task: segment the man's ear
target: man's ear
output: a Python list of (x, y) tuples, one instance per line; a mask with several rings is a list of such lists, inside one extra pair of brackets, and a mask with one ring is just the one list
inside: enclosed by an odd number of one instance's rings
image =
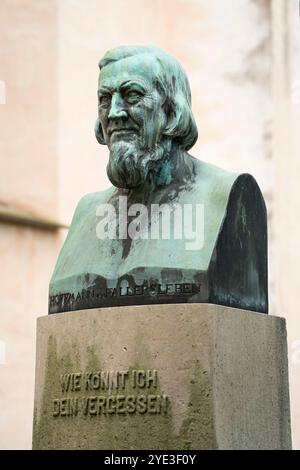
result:
[(187, 104), (185, 97), (181, 94), (177, 93), (171, 103), (170, 106), (169, 116), (167, 120), (167, 124), (164, 133), (166, 135), (176, 138), (180, 136), (184, 136), (189, 129), (190, 116), (191, 112)]
[(166, 123), (165, 128), (163, 132), (163, 135), (172, 135), (172, 130), (176, 127), (177, 123), (176, 109), (175, 104), (166, 91), (159, 80), (155, 80), (155, 85), (159, 93), (164, 101), (162, 105), (166, 120)]
[(95, 125), (95, 136), (99, 144), (106, 145), (106, 141), (105, 143), (102, 127), (99, 118), (97, 118)]
[(166, 119), (166, 124), (165, 128), (163, 132), (164, 135), (172, 136), (174, 131), (174, 129), (176, 129), (178, 122), (178, 118), (175, 105), (171, 100), (167, 99), (166, 100), (163, 107), (165, 113)]

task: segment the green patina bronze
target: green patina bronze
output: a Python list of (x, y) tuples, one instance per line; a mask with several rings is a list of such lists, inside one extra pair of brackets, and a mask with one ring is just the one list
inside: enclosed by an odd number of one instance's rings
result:
[[(160, 303), (200, 302), (213, 303), (267, 313), (268, 309), (267, 274), (267, 228), (265, 203), (257, 183), (251, 175), (230, 173), (191, 156), (188, 152), (197, 140), (197, 129), (192, 112), (190, 87), (186, 74), (176, 60), (157, 48), (148, 46), (122, 46), (108, 52), (99, 63), (100, 71), (98, 94), (98, 118), (96, 124), (96, 137), (99, 143), (107, 145), (110, 153), (107, 174), (113, 186), (105, 191), (88, 194), (82, 198), (76, 209), (68, 235), (60, 254), (50, 284), (49, 313), (106, 306)], [(155, 204), (169, 211), (170, 237), (151, 237), (151, 210)], [(200, 234), (198, 246), (187, 237), (184, 228), (184, 207), (202, 207), (201, 220), (194, 217), (190, 219)], [(174, 213), (176, 207), (182, 208), (183, 237), (175, 235), (177, 224)], [(147, 212), (147, 234), (141, 230), (142, 214), (137, 210), (142, 204)], [(106, 222), (107, 238), (99, 237), (99, 221), (101, 226)], [(136, 227), (135, 237), (128, 236), (129, 226)], [(109, 207), (113, 210), (105, 215), (98, 207)], [(158, 214), (158, 223), (162, 223), (163, 215), (163, 209)]]

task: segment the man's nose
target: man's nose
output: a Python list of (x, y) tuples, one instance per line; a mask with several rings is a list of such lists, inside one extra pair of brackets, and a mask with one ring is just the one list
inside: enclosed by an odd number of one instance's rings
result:
[(115, 93), (112, 95), (110, 111), (109, 110), (108, 119), (114, 119), (123, 118), (127, 117), (127, 113), (124, 108), (124, 103), (122, 98), (119, 93)]

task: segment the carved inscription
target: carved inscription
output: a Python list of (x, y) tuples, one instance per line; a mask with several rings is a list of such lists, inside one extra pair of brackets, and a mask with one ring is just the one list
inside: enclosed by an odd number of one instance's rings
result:
[(201, 291), (201, 284), (189, 283), (178, 283), (158, 284), (153, 283), (149, 284), (145, 284), (141, 285), (135, 284), (132, 286), (113, 288), (107, 288), (103, 290), (89, 289), (84, 289), (76, 294), (67, 292), (55, 295), (49, 295), (49, 303), (50, 307), (54, 307), (56, 305), (65, 304), (83, 301), (91, 301), (94, 299), (101, 299), (114, 298), (156, 295), (159, 296), (181, 295), (190, 294), (199, 294)]
[(146, 370), (142, 369), (132, 369), (127, 371), (115, 371), (79, 372), (64, 374), (60, 375), (60, 384), (63, 397), (53, 399), (53, 417), (67, 417), (105, 415), (147, 414), (167, 414), (169, 401), (169, 396), (158, 393), (158, 375), (157, 370), (151, 369)]

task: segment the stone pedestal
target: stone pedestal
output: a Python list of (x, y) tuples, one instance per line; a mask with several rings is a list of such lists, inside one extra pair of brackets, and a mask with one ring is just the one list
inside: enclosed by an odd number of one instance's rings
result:
[(93, 309), (45, 316), (38, 319), (37, 332), (36, 376), (33, 440), (33, 449), (287, 449), (291, 448), (287, 353), (285, 320), (277, 317), (209, 304), (176, 304)]

